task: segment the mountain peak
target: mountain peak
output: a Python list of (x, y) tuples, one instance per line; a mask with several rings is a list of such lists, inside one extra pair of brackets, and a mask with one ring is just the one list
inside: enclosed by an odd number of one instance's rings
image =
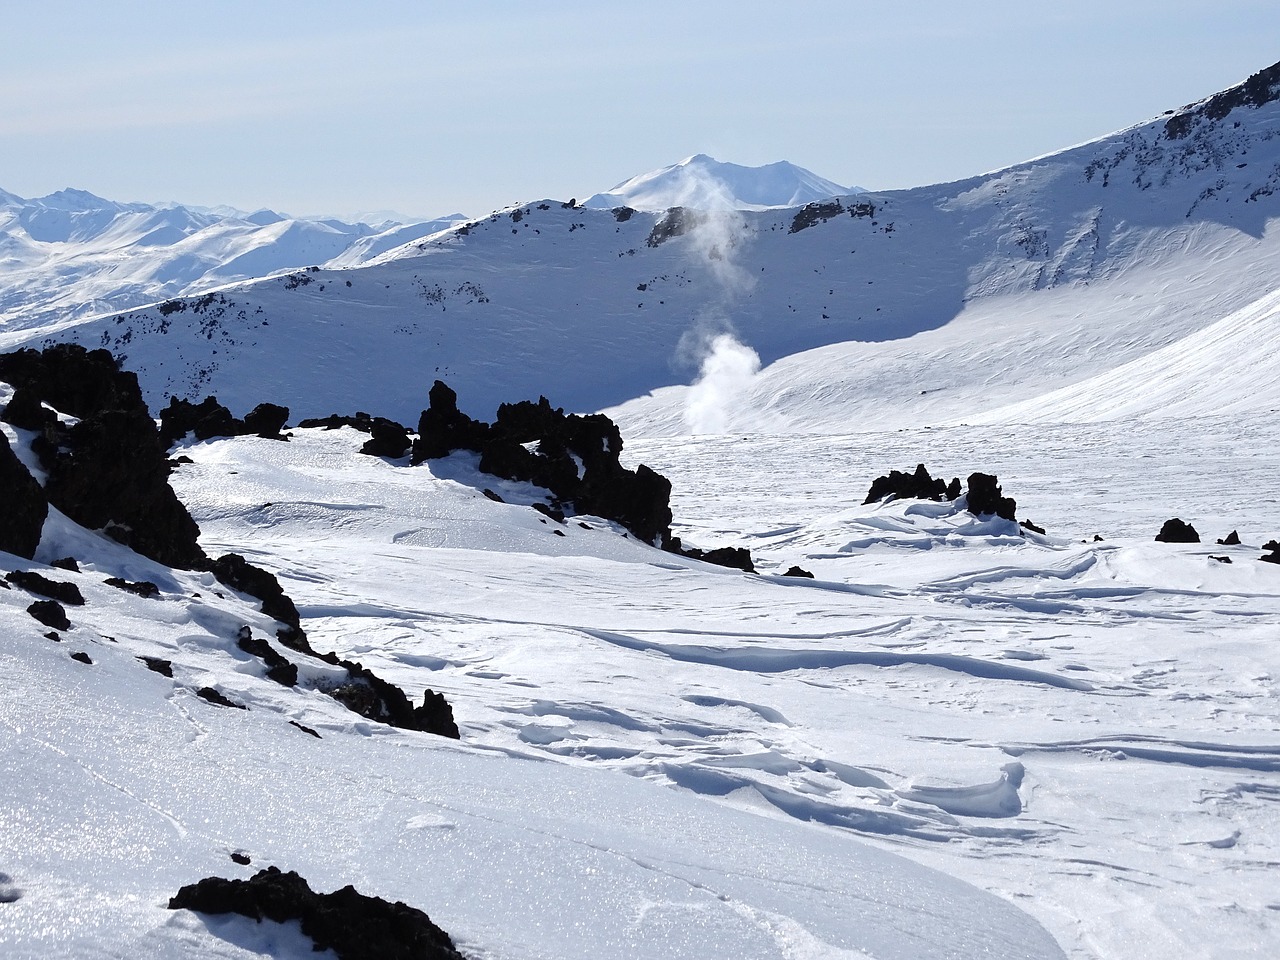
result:
[(827, 198), (861, 192), (861, 188), (840, 186), (786, 160), (755, 167), (719, 161), (709, 155), (698, 153), (673, 164), (625, 180), (606, 192), (596, 194), (585, 201), (586, 207), (607, 208), (626, 206), (643, 210), (664, 210), (674, 206), (750, 210), (792, 207)]

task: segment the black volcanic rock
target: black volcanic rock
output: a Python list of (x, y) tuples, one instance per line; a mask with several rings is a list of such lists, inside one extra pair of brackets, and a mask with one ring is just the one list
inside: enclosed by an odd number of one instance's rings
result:
[(370, 425), (371, 438), (361, 448), (360, 452), (367, 455), (395, 459), (405, 456), (411, 448), (411, 441), (407, 429), (398, 423), (384, 418), (374, 418)]
[(257, 405), (245, 416), (243, 421), (247, 432), (267, 439), (281, 439), (281, 431), (289, 418), (289, 408), (277, 404), (265, 402)]
[(59, 630), (65, 631), (71, 629), (71, 624), (62, 605), (54, 600), (41, 600), (33, 603), (27, 608), (27, 612), (41, 624)]
[(445, 456), (459, 448), (481, 453), (480, 470), (505, 479), (532, 483), (550, 491), (560, 513), (592, 514), (617, 521), (646, 543), (664, 545), (670, 541), (670, 481), (643, 465), (633, 471), (622, 466), (619, 459), (623, 444), (618, 428), (607, 416), (565, 414), (561, 408), (553, 408), (546, 398), (500, 405), (493, 425), (474, 420), (458, 411), (456, 393), (440, 380), (430, 390), (430, 406), (420, 418), (418, 440), (414, 443), (412, 463)]
[(1217, 540), (1217, 545), (1240, 545), (1241, 541), (1238, 534), (1238, 531), (1233, 530), (1226, 537)]
[(1003, 496), (997, 476), (976, 472), (969, 476), (967, 483), (967, 510), (976, 516), (995, 515), (1010, 521), (1015, 521), (1016, 501), (1012, 498)]
[(150, 670), (169, 678), (173, 677), (172, 665), (171, 661), (160, 658), (148, 657), (144, 656), (139, 658), (146, 666)]
[(1162, 528), (1155, 538), (1157, 542), (1180, 543), (1200, 543), (1200, 537), (1194, 527), (1178, 518), (1172, 518), (1163, 524)]
[[(237, 591), (251, 595), (263, 601), (261, 609), (264, 614), (287, 625), (300, 633), (301, 629), (300, 615), (293, 601), (285, 594), (276, 577), (268, 571), (247, 562), (240, 554), (227, 554), (212, 562), (210, 569), (219, 581)], [(304, 652), (311, 652), (307, 646)]]
[(793, 565), (781, 575), (787, 577), (814, 579), (814, 574), (797, 565)]
[(144, 408), (107, 410), (87, 416), (66, 431), (56, 452), (45, 458), (48, 479), (45, 487), (50, 503), (83, 527), (103, 532), (135, 551), (168, 566), (189, 569), (201, 568), (207, 560), (197, 541), (200, 530), (168, 484), (170, 467), (150, 414)]
[(460, 739), (460, 733), (454, 719), (451, 707), (443, 695), (429, 689), (424, 691), (424, 703), (415, 708), (401, 689), (380, 678), (357, 662), (342, 660), (338, 663), (349, 672), (351, 680), (327, 691), (332, 696), (353, 711), (372, 720), (401, 728), (431, 733), (453, 739)]
[(156, 583), (149, 581), (139, 581), (135, 582), (116, 577), (109, 577), (104, 582), (109, 585), (145, 598), (154, 598), (160, 596), (160, 589)]
[(436, 380), (429, 392), (429, 406), (421, 415), (418, 426), (418, 437), (413, 444), (411, 463), (420, 464), (426, 460), (448, 456), (454, 449), (464, 449), (481, 452), (488, 437), (488, 425), (474, 420), (460, 411), (457, 406), (457, 394), (442, 381)]
[(197, 404), (178, 397), (171, 397), (168, 406), (160, 412), (161, 427), (160, 432), (162, 443), (167, 450), (191, 432), (199, 442), (215, 438), (255, 435), (270, 439), (288, 439), (281, 436), (280, 431), (288, 419), (289, 408), (271, 403), (261, 403), (242, 419), (236, 418), (227, 407), (219, 403), (215, 396), (208, 396)]
[(694, 547), (686, 547), (680, 546), (678, 550), (673, 551), (690, 558), (717, 565), (752, 573), (756, 572), (748, 549), (743, 548), (727, 547), (715, 548), (711, 550), (704, 550)]
[(236, 419), (227, 407), (220, 404), (215, 396), (208, 396), (197, 404), (178, 397), (171, 397), (168, 406), (160, 412), (160, 441), (167, 450), (191, 432), (197, 440), (236, 435), (246, 432), (244, 422)]
[(289, 661), (271, 646), (266, 639), (253, 637), (249, 627), (245, 626), (239, 632), (236, 643), (240, 649), (262, 660), (267, 667), (266, 677), (284, 686), (293, 687), (297, 685), (298, 677), (298, 667)]
[(42, 431), (57, 421), (56, 414), (42, 404), (38, 392), (27, 386), (19, 386), (14, 389), (13, 394), (3, 413), (3, 420), (18, 428), (38, 431)]
[(4, 433), (0, 431), (0, 493), (3, 497), (3, 505), (0, 509), (0, 550), (31, 560), (39, 544), (48, 510), (48, 503), (44, 490), (14, 453)]
[(237, 703), (229, 699), (215, 688), (205, 686), (196, 691), (197, 695), (201, 698), (212, 704), (219, 706), (244, 710), (249, 709), (242, 704)]
[(51, 580), (38, 573), (31, 571), (13, 571), (5, 574), (5, 580), (29, 592), (58, 601), (63, 604), (75, 606), (83, 606), (85, 601), (79, 589), (75, 584)]
[(1181, 139), (1189, 133), (1198, 119), (1221, 120), (1233, 110), (1242, 106), (1259, 107), (1280, 98), (1280, 62), (1253, 74), (1243, 83), (1215, 95), (1192, 109), (1182, 111), (1171, 117), (1165, 124), (1165, 136), (1171, 140)]
[(960, 494), (960, 487), (958, 478), (952, 480), (950, 486), (940, 478), (933, 478), (923, 463), (918, 465), (914, 472), (910, 473), (895, 470), (874, 480), (863, 503), (868, 504), (882, 500), (891, 495), (899, 499), (926, 499), (936, 501), (957, 499)]
[(186, 909), (209, 914), (235, 913), (259, 921), (266, 919), (280, 924), (299, 920), (302, 933), (312, 940), (316, 952), (332, 950), (340, 960), (462, 960), (450, 937), (430, 920), (426, 913), (401, 903), (361, 895), (351, 885), (329, 894), (316, 894), (299, 874), (269, 867), (248, 880), (226, 879), (211, 877), (181, 888), (169, 903), (169, 909)]
[(106, 349), (88, 350), (78, 344), (55, 344), (41, 351), (26, 349), (0, 355), (0, 380), (19, 388), (30, 388), (35, 398), (61, 412), (82, 419), (103, 410), (120, 409), (147, 410), (136, 375), (120, 369), (117, 361)]
[(143, 555), (170, 566), (188, 569), (199, 568), (207, 561), (197, 542), (198, 528), (168, 485), (169, 465), (155, 425), (146, 406), (134, 374), (120, 369), (114, 357), (104, 350), (88, 351), (75, 344), (55, 344), (42, 351), (26, 350), (0, 355), (0, 378), (28, 397), (24, 402), (29, 413), (35, 400), (79, 420), (69, 427), (46, 415), (32, 446), (48, 476), (43, 492), (49, 503), (84, 528), (101, 531)]

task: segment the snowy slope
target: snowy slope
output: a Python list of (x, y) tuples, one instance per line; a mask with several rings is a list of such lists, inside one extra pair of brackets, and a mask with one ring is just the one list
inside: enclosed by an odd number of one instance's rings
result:
[(180, 206), (113, 202), (79, 190), (67, 190), (29, 200), (0, 190), (0, 327), (32, 328), (58, 317), (83, 317), (202, 291), (221, 284), (322, 263), (342, 266), (362, 262), (394, 246), (445, 229), (461, 217), (409, 224), (349, 224), (330, 219), (289, 219), (271, 211), (223, 212)]
[[(1179, 421), (1021, 430), (997, 427), (892, 432), (854, 437), (654, 440), (630, 444), (631, 454), (673, 477), (679, 532), (693, 543), (749, 545), (763, 573), (755, 577), (654, 552), (592, 518), (558, 527), (527, 508), (490, 502), (482, 485), (516, 501), (519, 490), (478, 473), (465, 455), (415, 468), (354, 455), (362, 434), (297, 430), (290, 445), (251, 439), (192, 444), (174, 482), (199, 519), (210, 550), (234, 549), (280, 574), (317, 645), (359, 659), (405, 687), (442, 689), (455, 705), (466, 744), (569, 767), (603, 769), (795, 828), (850, 835), (1000, 894), (1043, 924), (1072, 957), (1266, 957), (1279, 943), (1275, 796), (1280, 795), (1274, 624), (1280, 613), (1280, 566), (1258, 562), (1259, 544), (1280, 531), (1274, 498), (1275, 418), (1223, 418), (1190, 433)], [(907, 502), (859, 506), (871, 475), (922, 459), (946, 475), (990, 468), (1049, 536), (1022, 535), (1009, 523), (976, 520), (950, 506)], [(819, 944), (778, 920), (782, 956), (836, 956), (853, 946), (890, 957), (893, 948), (840, 938), (794, 910), (752, 904), (795, 921)], [(650, 814), (624, 811), (582, 782), (575, 802), (548, 793), (549, 806), (608, 811), (652, 837)], [(1204, 545), (1153, 544), (1153, 532), (1175, 512), (1198, 525)], [(804, 844), (784, 872), (812, 879), (825, 869)], [(720, 923), (701, 910), (679, 916), (700, 937)], [(908, 906), (909, 925), (933, 939), (934, 914)], [(770, 955), (730, 933), (725, 955)], [(861, 909), (849, 904), (819, 910), (831, 922)], [(793, 563), (816, 574), (813, 581), (778, 576)], [(941, 953), (964, 957), (970, 948), (947, 937)], [(1238, 527), (1243, 547), (1211, 544)], [(724, 830), (710, 812), (704, 828), (719, 843)], [(1022, 950), (1001, 946), (998, 955), (1035, 955), (1034, 939)], [(973, 921), (993, 931), (1007, 926), (980, 913)], [(754, 850), (776, 842), (762, 825)], [(850, 877), (838, 889), (864, 890), (863, 880)], [(1212, 488), (1196, 471), (1213, 463)], [(646, 811), (666, 803), (635, 795)]]
[[(34, 562), (0, 553), (5, 572), (35, 570), (80, 587), (87, 603), (70, 609), (73, 627), (53, 636), (26, 613), (33, 596), (16, 587), (0, 589), (0, 889), (0, 944), (7, 958), (308, 956), (299, 934), (239, 919), (168, 912), (166, 903), (179, 887), (206, 875), (247, 876), (268, 864), (298, 870), (320, 890), (354, 884), (362, 891), (425, 908), (472, 958), (726, 957), (1060, 957), (1053, 939), (1017, 907), (971, 885), (818, 825), (725, 807), (713, 799), (591, 764), (555, 762), (532, 738), (470, 736), (460, 744), (363, 720), (319, 692), (274, 684), (233, 641), (242, 624), (267, 637), (276, 625), (207, 574), (166, 569), (53, 512)], [(606, 527), (575, 528), (574, 547), (562, 551), (530, 510), (496, 505), (467, 484), (358, 455), (351, 431), (303, 431), (288, 444), (258, 439), (195, 445), (183, 485), (205, 523), (226, 533), (260, 527), (265, 536), (247, 551), (314, 583), (307, 627), (343, 625), (343, 643), (365, 648), (364, 660), (385, 658), (384, 634), (398, 635), (397, 680), (412, 692), (438, 680), (447, 643), (424, 642), (433, 630), (405, 602), (462, 610), (486, 591), (485, 583), (422, 590), (403, 581), (406, 560), (483, 561), (494, 585), (536, 563), (677, 582), (691, 575), (713, 586), (724, 577), (691, 561), (674, 569), (653, 564), (658, 554)], [(112, 575), (153, 580), (161, 595), (141, 598), (105, 583)], [(395, 596), (363, 589), (385, 559), (395, 573)], [(195, 693), (212, 686), (244, 710), (215, 706)], [(498, 673), (479, 671), (476, 711)], [(50, 568), (46, 562), (69, 555), (79, 560), (79, 572)], [(144, 657), (168, 661), (172, 678), (148, 669)], [(29, 435), (4, 427), (9, 441), (24, 452)], [(257, 496), (269, 488), (278, 501), (261, 505)], [(356, 551), (331, 564), (331, 549)]]
[[(613, 408), (629, 435), (754, 430), (840, 432), (853, 423), (869, 427), (966, 420), (1088, 380), (1196, 334), (1280, 288), (1277, 232), (1268, 228), (1280, 211), (1280, 101), (1223, 103), (1230, 93), (1098, 141), (972, 180), (785, 210), (679, 214), (593, 210), (547, 201), (511, 208), (432, 239), (391, 250), (361, 269), (300, 274), (224, 289), (215, 299), (0, 336), (0, 345), (12, 346), (54, 335), (126, 353), (153, 401), (215, 393), (239, 413), (265, 397), (290, 405), (299, 416), (367, 408), (413, 422), (434, 377), (448, 379), (468, 411), (487, 418), (504, 399), (542, 394), (572, 410)], [(687, 389), (723, 333), (733, 333), (766, 367), (755, 377), (749, 352), (715, 359), (716, 376), (695, 395)], [(1264, 388), (1239, 393), (1243, 408), (1271, 409), (1276, 399)], [(1198, 411), (1216, 413), (1219, 395), (1203, 390)], [(695, 400), (714, 415), (690, 417)]]
[(676, 205), (708, 209), (758, 210), (801, 206), (807, 203), (863, 191), (859, 188), (844, 187), (784, 160), (755, 168), (723, 162), (699, 153), (671, 165), (630, 178), (606, 192), (595, 194), (582, 203), (584, 207), (607, 209), (625, 205), (638, 210), (662, 211)]
[[(4, 565), (77, 582), (88, 600), (56, 645), (24, 612), (31, 595), (0, 589), (1, 837), (20, 837), (0, 864), (0, 939), (7, 956), (304, 956), (308, 948), (248, 923), (165, 912), (175, 887), (204, 875), (245, 876), (268, 864), (302, 871), (319, 890), (346, 885), (425, 908), (473, 957), (939, 957), (1060, 955), (1084, 958), (1269, 957), (1280, 942), (1275, 801), (1280, 788), (1274, 624), (1280, 613), (1280, 566), (1258, 562), (1259, 542), (1280, 530), (1273, 494), (1275, 418), (1227, 418), (1188, 434), (1174, 421), (1018, 431), (1002, 427), (901, 431), (852, 437), (648, 440), (630, 450), (674, 478), (679, 532), (693, 542), (749, 545), (763, 573), (755, 577), (656, 552), (599, 521), (557, 527), (530, 509), (485, 498), (482, 484), (517, 500), (516, 487), (479, 474), (467, 455), (416, 468), (359, 455), (354, 431), (296, 430), (290, 443), (248, 438), (191, 444), (173, 482), (200, 522), (208, 551), (236, 550), (281, 576), (316, 647), (358, 659), (414, 694), (428, 685), (449, 695), (463, 731), (462, 744), (365, 723), (321, 695), (271, 685), (230, 640), (241, 623), (270, 637), (271, 622), (202, 575), (167, 570), (54, 516), (34, 563), (4, 556)], [(934, 503), (859, 504), (870, 475), (919, 457), (944, 474), (990, 468), (1050, 534), (1041, 538)], [(1210, 538), (1238, 526), (1244, 546), (1152, 544), (1152, 529), (1178, 511)], [(102, 584), (108, 574), (158, 581), (162, 598), (140, 599)], [(214, 708), (192, 694), (210, 684), (250, 710)], [(146, 671), (138, 655), (172, 660), (173, 680)], [(81, 559), (80, 575), (42, 565), (68, 553)], [(794, 562), (816, 574), (813, 581), (778, 576)], [(1196, 465), (1212, 462), (1216, 487), (1200, 482)]]

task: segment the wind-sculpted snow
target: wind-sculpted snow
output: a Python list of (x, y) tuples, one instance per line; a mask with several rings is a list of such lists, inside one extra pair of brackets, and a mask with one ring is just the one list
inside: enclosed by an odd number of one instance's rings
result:
[[(1276, 730), (1266, 710), (1279, 675), (1271, 626), (1280, 613), (1278, 567), (1258, 562), (1259, 546), (1273, 535), (1274, 424), (1265, 417), (1190, 432), (1181, 424), (1045, 426), (1034, 435), (988, 427), (904, 431), (848, 437), (628, 440), (626, 452), (672, 476), (675, 531), (694, 540), (750, 546), (760, 575), (713, 568), (658, 551), (595, 519), (561, 528), (520, 504), (531, 493), (508, 481), (494, 485), (507, 504), (485, 498), (474, 460), (459, 455), (411, 469), (357, 454), (367, 436), (353, 430), (297, 430), (289, 445), (251, 438), (191, 444), (177, 480), (210, 541), (272, 568), (297, 602), (313, 642), (354, 657), (407, 688), (431, 685), (455, 702), (465, 742), (497, 756), (611, 770), (767, 819), (860, 838), (1007, 894), (1046, 925), (1073, 957), (1153, 957), (1171, 954), (1242, 955), (1280, 942), (1267, 880), (1275, 856)], [(1048, 531), (1037, 535), (1003, 519), (978, 520), (956, 503), (908, 500), (860, 504), (883, 465), (926, 462), (948, 476), (994, 472)], [(1175, 511), (1206, 531), (1205, 544), (1154, 543), (1153, 532)], [(813, 581), (780, 575), (794, 564), (814, 572)], [(1213, 487), (1192, 467), (1217, 463)], [(1236, 528), (1240, 545), (1212, 543)]]
[(757, 673), (772, 673), (805, 670), (817, 670), (863, 665), (893, 668), (914, 665), (938, 668), (980, 678), (1040, 684), (1066, 689), (1088, 691), (1094, 688), (1087, 682), (1008, 664), (984, 661), (970, 657), (951, 655), (904, 654), (882, 651), (769, 649), (757, 646), (746, 649), (726, 649), (707, 646), (664, 644), (610, 632), (596, 631), (591, 634), (598, 639), (634, 650), (656, 652), (677, 660)]
[[(262, 866), (303, 872), (321, 890), (358, 883), (360, 891), (425, 907), (467, 956), (592, 957), (771, 957), (861, 955), (887, 957), (1063, 956), (1052, 940), (1017, 908), (961, 882), (841, 835), (826, 836), (789, 819), (776, 822), (604, 770), (530, 761), (538, 753), (454, 748), (353, 719), (335, 701), (274, 684), (245, 661), (230, 660), (221, 632), (246, 618), (261, 630), (264, 618), (216, 591), (212, 577), (169, 570), (55, 517), (41, 551), (73, 550), (80, 558), (87, 613), (74, 632), (93, 654), (77, 663), (56, 643), (26, 625), (9, 591), (0, 591), (0, 757), (7, 772), (0, 834), (11, 838), (0, 883), (0, 943), (11, 957), (294, 955), (306, 942), (273, 925), (164, 909), (174, 891), (205, 876), (247, 877)], [(96, 582), (105, 569), (152, 576), (164, 586), (159, 600), (119, 592)], [(243, 451), (266, 443), (291, 456), (294, 446), (254, 438), (197, 445), (191, 453)], [(582, 723), (626, 723), (623, 712), (583, 703)], [(359, 457), (349, 442), (347, 454), (381, 477), (396, 474), (387, 464)]]

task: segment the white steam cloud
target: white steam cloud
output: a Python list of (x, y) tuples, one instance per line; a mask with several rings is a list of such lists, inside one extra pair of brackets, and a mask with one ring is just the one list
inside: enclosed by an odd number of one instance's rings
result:
[(728, 333), (722, 333), (706, 339), (699, 378), (690, 388), (684, 413), (685, 424), (691, 434), (723, 434), (728, 430), (733, 412), (741, 409), (745, 405), (750, 384), (761, 365), (758, 353)]
[(701, 313), (694, 327), (682, 337), (677, 349), (677, 360), (700, 371), (688, 393), (684, 413), (684, 423), (691, 434), (720, 434), (729, 430), (732, 413), (747, 404), (749, 385), (761, 366), (757, 352), (737, 338), (731, 318), (733, 303), (750, 292), (756, 279), (735, 260), (738, 246), (750, 227), (737, 209), (728, 186), (697, 167), (685, 167), (677, 202), (686, 209), (688, 247), (717, 283), (718, 295)]

